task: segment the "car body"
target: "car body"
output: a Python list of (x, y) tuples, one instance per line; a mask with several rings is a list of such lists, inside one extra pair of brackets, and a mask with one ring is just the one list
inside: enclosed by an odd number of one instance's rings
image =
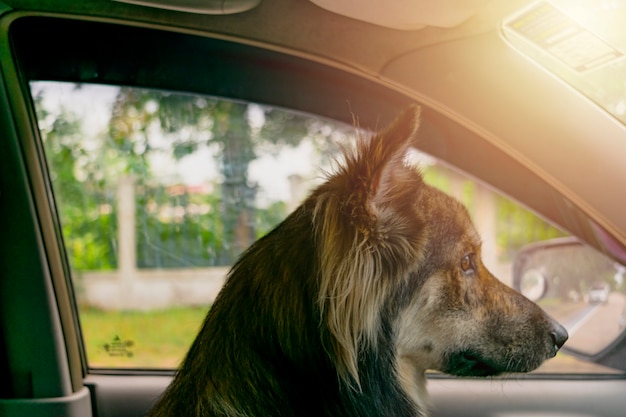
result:
[[(626, 104), (623, 100), (625, 39), (620, 17), (626, 16), (626, 4), (619, 2), (588, 3), (582, 12), (574, 1), (441, 1), (436, 7), (425, 1), (341, 2), (294, 0), (246, 0), (223, 2), (124, 1), (0, 0), (0, 231), (0, 372), (0, 414), (4, 416), (43, 414), (98, 417), (143, 415), (172, 379), (174, 367), (96, 365), (85, 347), (86, 321), (78, 301), (92, 288), (96, 297), (107, 291), (104, 272), (94, 278), (101, 287), (80, 287), (78, 273), (68, 259), (67, 214), (55, 181), (59, 173), (46, 147), (46, 118), (37, 93), (53, 82), (71, 86), (72, 92), (104, 85), (132, 93), (141, 90), (199, 95), (280, 108), (374, 131), (391, 120), (411, 102), (421, 104), (420, 151), (523, 204), (538, 216), (576, 238), (576, 242), (542, 243), (519, 256), (539, 254), (525, 264), (546, 277), (545, 300), (548, 305), (557, 285), (570, 278), (557, 274), (547, 259), (560, 259), (559, 267), (570, 267), (596, 251), (603, 259), (584, 264), (602, 273), (602, 280), (622, 289), (619, 277), (626, 260), (626, 163)], [(619, 321), (623, 294), (607, 292), (606, 313), (609, 339), (590, 349), (572, 339), (571, 357), (586, 364), (578, 368), (492, 380), (457, 379), (431, 374), (428, 384), (435, 416), (560, 415), (621, 416), (626, 408), (626, 335)], [(134, 343), (115, 332), (99, 344), (111, 357), (134, 355)], [(554, 38), (536, 40), (524, 22), (540, 16), (564, 29)], [(80, 101), (71, 93), (67, 104), (88, 109), (93, 97)], [(198, 287), (175, 287), (191, 297)], [(155, 290), (145, 297), (158, 301), (161, 293)], [(128, 124), (141, 133), (142, 123)], [(66, 160), (79, 160), (79, 152)]]
[(599, 283), (601, 284), (596, 284), (592, 286), (589, 290), (588, 295), (588, 301), (590, 304), (601, 303), (605, 303), (608, 301), (610, 289), (608, 285), (604, 283)]

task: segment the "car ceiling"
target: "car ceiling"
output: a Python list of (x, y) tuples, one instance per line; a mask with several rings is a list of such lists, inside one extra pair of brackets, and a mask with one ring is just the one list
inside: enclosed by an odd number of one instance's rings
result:
[(397, 30), (342, 16), (324, 9), (306, 0), (263, 0), (250, 10), (240, 13), (217, 15), (179, 12), (107, 0), (68, 1), (60, 0), (5, 0), (5, 4), (16, 10), (63, 11), (75, 14), (117, 18), (176, 26), (183, 28), (200, 30), (278, 49), (285, 48), (291, 52), (298, 51), (307, 56), (314, 56), (319, 59), (329, 58), (336, 62), (377, 77), (386, 65), (395, 59), (416, 50), (460, 38), (465, 38), (496, 29), (501, 18), (518, 9), (529, 1), (522, 0), (492, 1), (476, 8), (476, 13), (459, 25), (450, 28), (426, 26), (418, 30)]
[[(322, 63), (385, 85), (424, 105), (460, 125), (537, 174), (538, 180), (520, 174), (520, 180), (511, 182), (519, 193), (525, 188), (533, 188), (533, 181), (545, 182), (563, 195), (563, 204), (574, 204), (588, 215), (599, 230), (608, 231), (618, 249), (626, 246), (626, 216), (623, 212), (624, 192), (610, 192), (606, 190), (626, 190), (626, 128), (563, 82), (510, 47), (501, 33), (501, 21), (530, 3), (526, 0), (448, 0), (437, 3), (440, 8), (433, 12), (427, 0), (363, 1), (363, 10), (357, 8), (359, 1), (334, 2), (327, 0), (260, 0), (206, 1), (190, 0), (179, 2), (161, 0), (157, 2), (208, 8), (200, 13), (190, 13), (107, 0), (0, 0), (13, 10), (66, 13), (110, 19), (130, 20), (151, 25), (164, 25), (286, 53)], [(475, 176), (497, 184), (499, 176), (516, 173), (497, 172), (477, 149), (448, 149), (437, 155)], [(402, 15), (407, 10), (415, 10), (415, 18), (405, 19)], [(513, 188), (505, 191), (514, 196), (519, 195)], [(396, 27), (412, 27), (407, 31)], [(612, 254), (619, 258), (619, 249)]]

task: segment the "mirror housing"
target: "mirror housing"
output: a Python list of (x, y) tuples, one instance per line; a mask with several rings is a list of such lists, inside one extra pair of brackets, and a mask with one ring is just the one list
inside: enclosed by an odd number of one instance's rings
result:
[(513, 262), (513, 287), (532, 301), (536, 302), (558, 321), (567, 328), (570, 338), (562, 350), (566, 353), (588, 361), (626, 371), (626, 268), (574, 237), (567, 237), (533, 243), (521, 249), (517, 254)]

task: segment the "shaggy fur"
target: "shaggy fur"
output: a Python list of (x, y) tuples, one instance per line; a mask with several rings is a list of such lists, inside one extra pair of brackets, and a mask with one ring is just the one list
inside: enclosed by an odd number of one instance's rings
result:
[(532, 303), (494, 278), (480, 262), (480, 240), (463, 205), (424, 183), (418, 169), (406, 161), (419, 124), (419, 109), (412, 105), (386, 131), (359, 141), (353, 150), (345, 150), (345, 162), (309, 198), (278, 227), (250, 247), (235, 264), (176, 377), (150, 415), (157, 416), (299, 417), (308, 416), (426, 416), (427, 406), (424, 371), (431, 369), (462, 376), (485, 376), (508, 372), (527, 372), (537, 367), (546, 359), (552, 357), (568, 337), (566, 331)]

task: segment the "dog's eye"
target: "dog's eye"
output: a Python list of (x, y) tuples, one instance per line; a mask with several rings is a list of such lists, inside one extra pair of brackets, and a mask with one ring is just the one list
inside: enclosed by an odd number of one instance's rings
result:
[(473, 258), (473, 254), (468, 254), (463, 257), (460, 262), (460, 267), (462, 271), (465, 275), (470, 275), (474, 273), (475, 271)]

